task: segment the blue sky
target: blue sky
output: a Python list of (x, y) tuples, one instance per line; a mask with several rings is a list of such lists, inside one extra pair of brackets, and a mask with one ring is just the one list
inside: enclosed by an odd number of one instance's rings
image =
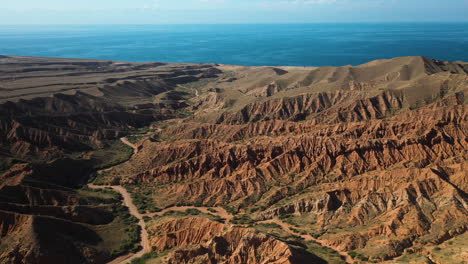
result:
[(0, 0), (2, 14), (0, 18), (0, 25), (11, 24), (171, 24), (234, 23), (303, 23), (326, 22), (389, 22), (412, 21), (468, 21), (468, 0), (74, 0)]

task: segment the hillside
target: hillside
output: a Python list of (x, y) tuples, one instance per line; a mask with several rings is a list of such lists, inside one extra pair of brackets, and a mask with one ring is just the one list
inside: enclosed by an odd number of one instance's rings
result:
[[(58, 237), (66, 236), (67, 247), (59, 247), (83, 263), (102, 263), (112, 259), (112, 237), (95, 231), (99, 226), (118, 221), (118, 201), (88, 201), (93, 192), (82, 187), (89, 181), (105, 185), (121, 185), (131, 193), (135, 204), (144, 216), (152, 252), (143, 257), (149, 263), (352, 263), (461, 263), (468, 261), (467, 248), (463, 242), (468, 226), (468, 125), (467, 121), (468, 63), (440, 61), (422, 57), (407, 57), (375, 61), (357, 66), (308, 68), (300, 67), (250, 67), (210, 64), (133, 63), (84, 60), (13, 57), (0, 57), (0, 169), (4, 171), (0, 185), (0, 220), (1, 226), (0, 259), (14, 260), (18, 263), (59, 263), (64, 260), (40, 258), (54, 253), (58, 246), (45, 238), (55, 221), (63, 222), (64, 228), (54, 229)], [(25, 235), (31, 238), (30, 251), (4, 246)], [(67, 226), (86, 227), (91, 237), (65, 233), (73, 228)], [(137, 146), (135, 153), (117, 139), (124, 137)], [(107, 218), (90, 220), (85, 217), (102, 216), (107, 209)], [(80, 216), (79, 210), (102, 210)]]

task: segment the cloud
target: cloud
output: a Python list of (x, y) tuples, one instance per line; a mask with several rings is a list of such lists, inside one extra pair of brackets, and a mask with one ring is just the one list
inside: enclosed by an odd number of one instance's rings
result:
[(337, 0), (281, 0), (279, 1), (262, 1), (263, 6), (272, 6), (270, 7), (277, 6), (291, 6), (310, 5), (311, 5), (332, 4), (337, 2)]
[(141, 7), (143, 8), (141, 9), (154, 10), (159, 9), (161, 5), (160, 0), (151, 0), (153, 1), (149, 1)]
[(197, 2), (207, 3), (211, 3), (216, 4), (223, 3), (226, 1), (224, 0), (194, 0)]
[(335, 0), (305, 0), (300, 2), (303, 2), (303, 4), (329, 4), (334, 3), (337, 1)]

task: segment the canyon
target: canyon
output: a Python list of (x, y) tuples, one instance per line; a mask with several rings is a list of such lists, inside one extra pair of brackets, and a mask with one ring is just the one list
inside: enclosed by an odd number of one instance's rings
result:
[(13, 263), (341, 263), (468, 263), (466, 236), (468, 225), (468, 106), (468, 63), (441, 61), (423, 57), (405, 57), (373, 61), (359, 66), (327, 67), (251, 67), (214, 64), (135, 63), (91, 60), (1, 56), (0, 66), (0, 262)]

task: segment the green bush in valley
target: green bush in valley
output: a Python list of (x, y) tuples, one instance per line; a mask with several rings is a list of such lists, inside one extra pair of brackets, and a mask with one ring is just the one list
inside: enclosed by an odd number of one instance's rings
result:
[(141, 242), (141, 227), (137, 224), (139, 221), (138, 219), (129, 213), (128, 208), (120, 206), (116, 206), (114, 209), (114, 213), (118, 216), (127, 227), (125, 230), (126, 236), (127, 234), (127, 239), (121, 244), (119, 249), (112, 252), (112, 256), (118, 256), (126, 253), (131, 252), (135, 253), (141, 249), (140, 240)]
[(189, 209), (188, 209), (184, 212), (188, 215), (198, 215), (202, 213), (200, 210), (191, 208)]
[(233, 207), (228, 205), (224, 205), (223, 207), (228, 213), (233, 215), (236, 214), (237, 214), (237, 210)]
[(283, 214), (285, 215), (281, 215), (280, 214), (279, 219), (283, 220), (293, 217), (293, 215), (289, 214)]
[(208, 208), (207, 210), (212, 213), (217, 213), (217, 211), (216, 210), (212, 208)]
[(248, 215), (242, 214), (244, 215), (240, 215), (234, 216), (234, 218), (230, 221), (235, 224), (239, 224), (252, 225), (254, 222), (249, 215)]
[(365, 261), (366, 261), (369, 259), (360, 253), (353, 251), (351, 251), (347, 253), (351, 256), (351, 257), (355, 259), (359, 259)]
[(155, 252), (145, 253), (142, 257), (135, 259), (134, 259), (129, 263), (132, 264), (143, 264), (147, 263), (148, 260), (155, 258), (159, 257), (158, 256)]

